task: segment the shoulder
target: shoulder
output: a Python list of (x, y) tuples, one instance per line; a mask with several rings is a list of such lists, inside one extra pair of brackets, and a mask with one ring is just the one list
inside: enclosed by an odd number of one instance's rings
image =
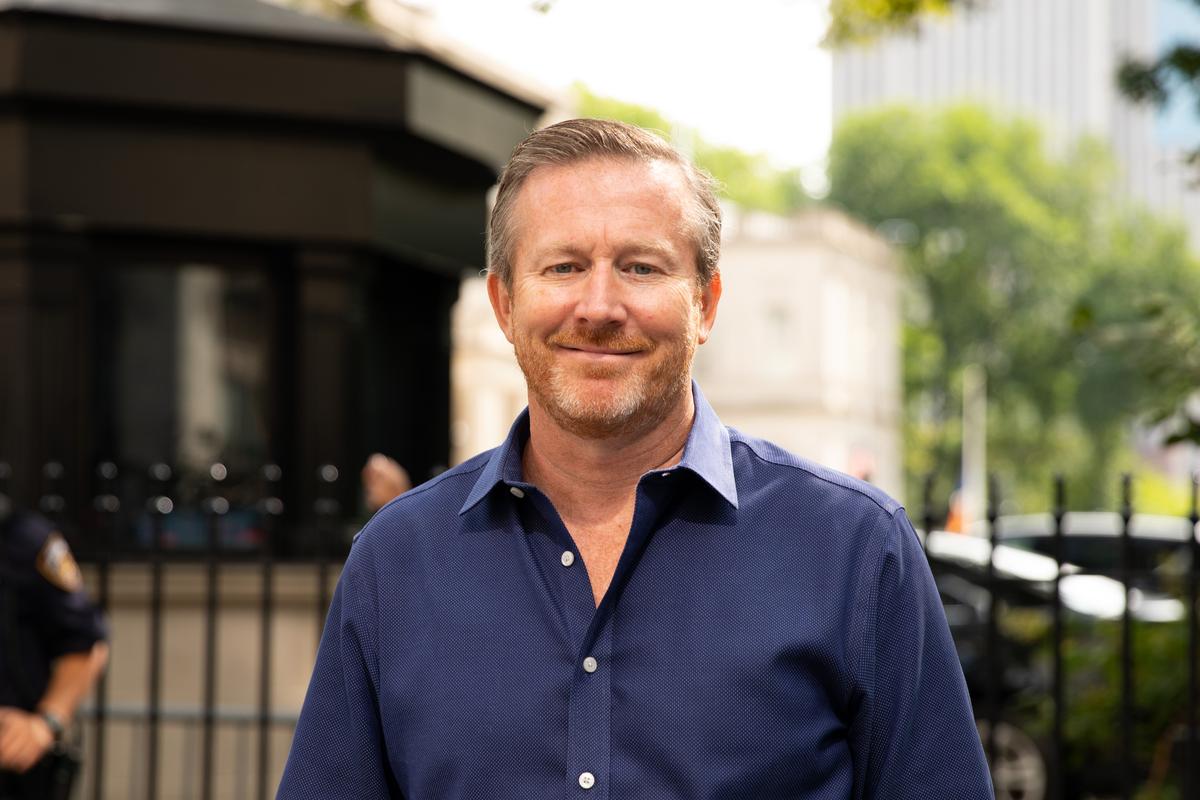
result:
[(16, 513), (4, 521), (3, 539), (4, 557), (16, 574), (30, 576), (36, 583), (35, 573), (47, 584), (63, 592), (73, 594), (81, 591), (83, 587), (82, 573), (65, 538), (48, 519), (32, 513)]
[(486, 451), (402, 494), (379, 509), (356, 537), (354, 550), (365, 548), (372, 549), (402, 541), (411, 542), (414, 536), (437, 535), (457, 526), (460, 510), (479, 477), (493, 451)]
[(817, 508), (828, 506), (857, 507), (891, 516), (902, 508), (899, 502), (873, 485), (794, 454), (768, 441), (747, 435), (729, 428), (731, 448), (740, 493), (744, 480), (751, 491), (762, 484), (776, 490), (786, 487), (791, 490), (785, 498), (811, 505), (816, 501)]
[(52, 523), (40, 515), (24, 512), (15, 512), (0, 523), (0, 546), (6, 559), (13, 565), (32, 565), (47, 542), (56, 533)]
[(739, 517), (757, 530), (772, 531), (782, 547), (794, 542), (798, 546), (816, 548), (823, 559), (860, 569), (870, 570), (883, 553), (901, 546), (905, 537), (915, 537), (901, 503), (877, 487), (794, 454), (770, 442), (730, 429), (730, 446), (739, 500)]

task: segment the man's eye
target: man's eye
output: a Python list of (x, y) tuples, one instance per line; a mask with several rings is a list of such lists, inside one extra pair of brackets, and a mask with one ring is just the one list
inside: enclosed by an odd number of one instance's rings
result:
[(656, 270), (652, 267), (645, 264), (633, 264), (630, 268), (631, 272), (636, 275), (640, 275), (644, 276), (653, 274)]
[(571, 274), (574, 270), (574, 265), (567, 263), (559, 264), (553, 266), (550, 271), (556, 274)]

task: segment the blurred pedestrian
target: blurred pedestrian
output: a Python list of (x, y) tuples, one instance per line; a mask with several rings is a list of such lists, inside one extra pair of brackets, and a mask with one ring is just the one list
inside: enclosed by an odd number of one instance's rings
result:
[(365, 503), (369, 511), (373, 513), (392, 500), (412, 487), (411, 480), (406, 470), (395, 460), (380, 453), (375, 453), (369, 457), (361, 472), (361, 478), (364, 490)]
[(0, 800), (66, 800), (79, 763), (73, 724), (78, 706), (93, 688), (107, 661), (106, 626), (101, 614), (84, 592), (81, 572), (64, 537), (44, 517), (18, 512), (0, 518)]

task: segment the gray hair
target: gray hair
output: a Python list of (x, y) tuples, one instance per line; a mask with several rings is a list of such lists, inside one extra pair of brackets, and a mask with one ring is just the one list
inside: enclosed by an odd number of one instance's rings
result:
[(533, 132), (517, 145), (501, 174), (495, 202), (487, 230), (486, 253), (488, 271), (499, 276), (506, 287), (512, 286), (512, 259), (515, 242), (513, 209), (522, 186), (533, 172), (542, 166), (561, 166), (598, 158), (612, 158), (639, 161), (662, 161), (677, 165), (682, 171), (692, 194), (692, 202), (687, 213), (691, 237), (696, 250), (698, 279), (702, 285), (707, 284), (718, 271), (722, 218), (715, 192), (715, 181), (662, 138), (639, 127), (621, 122), (592, 119), (572, 119)]

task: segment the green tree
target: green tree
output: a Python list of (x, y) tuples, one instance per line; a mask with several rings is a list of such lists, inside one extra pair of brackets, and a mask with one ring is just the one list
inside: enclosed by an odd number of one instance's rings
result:
[[(1140, 408), (1151, 420), (1174, 426), (1170, 441), (1186, 440), (1200, 445), (1200, 411), (1194, 398), (1200, 383), (1200, 323), (1195, 304), (1188, 295), (1163, 294), (1148, 298), (1142, 291), (1140, 304), (1126, 303), (1118, 320), (1102, 326), (1092, 313), (1091, 303), (1105, 304), (1102, 296), (1095, 295), (1077, 311), (1076, 321), (1093, 336), (1093, 352), (1100, 356), (1142, 366), (1132, 372), (1137, 380), (1123, 394), (1133, 394), (1132, 386), (1154, 387), (1141, 393)], [(1125, 95), (1136, 101), (1162, 105), (1173, 97), (1181, 97), (1200, 114), (1200, 42), (1179, 41), (1151, 60), (1124, 58), (1114, 78)], [(975, 4), (977, 0), (832, 0), (826, 42), (835, 46), (867, 39), (899, 29), (913, 29), (924, 14), (948, 12)], [(1194, 167), (1200, 185), (1200, 141), (1184, 156)], [(1133, 266), (1142, 255), (1140, 236), (1134, 233), (1134, 243), (1126, 247)], [(1200, 14), (1200, 0), (1190, 1)], [(1109, 283), (1121, 282), (1114, 273)]]
[[(1144, 365), (1143, 372), (1159, 391), (1145, 408), (1153, 420), (1166, 423), (1173, 429), (1169, 441), (1190, 441), (1200, 446), (1200, 411), (1194, 399), (1200, 384), (1200, 326), (1195, 297), (1161, 295), (1144, 303), (1141, 324), (1127, 327), (1125, 341), (1127, 353)], [(1125, 59), (1118, 72), (1118, 82), (1124, 94), (1137, 101), (1164, 105), (1172, 95), (1181, 96), (1200, 114), (1200, 42), (1177, 42), (1154, 60)], [(1196, 169), (1196, 183), (1200, 188), (1200, 141), (1185, 158)], [(1192, 1), (1200, 14), (1200, 0)]]
[(927, 471), (955, 475), (960, 445), (961, 375), (966, 364), (982, 365), (989, 377), (989, 464), (1001, 478), (1007, 494), (1023, 507), (1045, 507), (1052, 472), (1059, 469), (1071, 477), (1074, 503), (1102, 504), (1127, 456), (1125, 443), (1132, 418), (1151, 390), (1135, 361), (1113, 358), (1091, 335), (1098, 328), (1137, 316), (1136, 298), (1156, 291), (1167, 295), (1194, 294), (1198, 286), (1196, 265), (1189, 260), (1181, 233), (1145, 215), (1122, 216), (1108, 203), (1111, 164), (1099, 144), (1085, 140), (1063, 158), (1049, 157), (1037, 128), (1028, 122), (1002, 120), (977, 107), (965, 106), (934, 112), (888, 109), (848, 118), (837, 128), (830, 153), (830, 200), (887, 234), (902, 250), (908, 278), (904, 356), (906, 468), (909, 497), (920, 496), (917, 482)]
[(933, 13), (945, 14), (956, 6), (969, 4), (972, 0), (830, 0), (829, 23), (825, 37), (826, 43), (835, 45), (865, 40), (899, 29), (912, 29), (922, 15)]
[[(913, 30), (924, 15), (945, 14), (953, 10), (980, 4), (978, 0), (830, 0), (830, 19), (825, 38), (826, 43), (835, 46), (866, 40), (897, 30)], [(1194, 105), (1196, 113), (1200, 115), (1200, 42), (1176, 42), (1155, 59), (1124, 58), (1117, 72), (1116, 79), (1120, 88), (1130, 99), (1162, 105), (1176, 92)], [(1189, 161), (1200, 168), (1200, 141), (1189, 155)], [(1200, 0), (1191, 1), (1200, 13)]]
[(283, 4), (304, 12), (354, 22), (371, 28), (377, 24), (370, 14), (367, 0), (283, 0)]
[[(720, 183), (723, 196), (745, 208), (761, 210), (779, 214), (789, 214), (811, 201), (802, 187), (799, 170), (775, 168), (764, 155), (746, 152), (732, 147), (713, 144), (694, 134), (683, 132), (681, 144), (690, 151), (694, 161)], [(581, 116), (627, 122), (668, 136), (681, 129), (654, 109), (594, 94), (581, 85), (575, 85), (574, 90), (576, 98), (576, 112)]]
[[(1174, 44), (1155, 60), (1125, 59), (1119, 69), (1117, 76), (1119, 86), (1127, 96), (1137, 101), (1165, 104), (1172, 94), (1177, 93), (1185, 97), (1185, 101), (1193, 104), (1197, 114), (1200, 114), (1200, 43), (1179, 42)], [(1200, 142), (1191, 152), (1187, 160), (1200, 169)], [(1192, 0), (1195, 5), (1200, 14), (1200, 0)]]

